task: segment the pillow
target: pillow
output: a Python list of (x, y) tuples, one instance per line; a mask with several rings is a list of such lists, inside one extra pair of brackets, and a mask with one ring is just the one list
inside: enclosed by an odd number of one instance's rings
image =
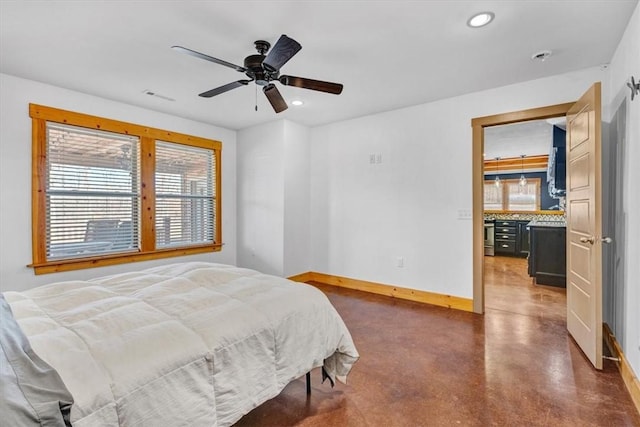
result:
[(70, 413), (73, 399), (56, 370), (37, 356), (31, 347), (28, 340), (14, 318), (11, 309), (4, 296), (0, 294), (0, 411), (2, 425), (31, 427), (29, 426), (60, 427), (71, 426), (70, 419)]

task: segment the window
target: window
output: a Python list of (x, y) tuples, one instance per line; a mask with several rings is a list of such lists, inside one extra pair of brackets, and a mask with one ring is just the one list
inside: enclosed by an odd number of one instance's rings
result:
[(48, 260), (77, 258), (81, 255), (109, 254), (124, 251), (130, 252), (138, 249), (138, 228), (137, 213), (139, 209), (139, 138), (52, 122), (46, 122), (45, 205), (45, 234), (46, 256)]
[(215, 251), (221, 248), (220, 160), (221, 142), (30, 104), (30, 113), (33, 123), (33, 174), (32, 219), (33, 264), (36, 274)]
[(496, 186), (495, 181), (491, 180), (484, 181), (484, 210), (487, 211), (497, 210), (502, 211), (516, 211), (523, 212), (536, 211), (540, 210), (541, 184), (540, 178), (528, 178), (526, 186), (521, 186), (518, 179), (502, 179), (500, 187)]
[(213, 181), (214, 159), (208, 150), (196, 147), (179, 146), (171, 143), (157, 141), (156, 146), (156, 170), (155, 174), (156, 194), (156, 246), (164, 248), (192, 244), (202, 244), (213, 243), (214, 229), (213, 224), (215, 200), (213, 196)]
[(484, 210), (503, 210), (503, 189), (504, 185), (499, 186), (501, 187), (496, 186), (494, 181), (485, 181), (484, 186)]
[(506, 210), (511, 211), (535, 211), (540, 210), (540, 178), (536, 179), (529, 179), (525, 185), (521, 186), (518, 180), (507, 180), (504, 186), (506, 194)]

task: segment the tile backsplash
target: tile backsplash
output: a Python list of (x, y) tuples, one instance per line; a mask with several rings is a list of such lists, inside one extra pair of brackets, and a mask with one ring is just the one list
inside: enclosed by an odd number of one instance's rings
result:
[(556, 214), (520, 213), (484, 213), (484, 219), (493, 220), (491, 219), (508, 220), (524, 220), (551, 221), (565, 221), (566, 217), (564, 213), (560, 214)]

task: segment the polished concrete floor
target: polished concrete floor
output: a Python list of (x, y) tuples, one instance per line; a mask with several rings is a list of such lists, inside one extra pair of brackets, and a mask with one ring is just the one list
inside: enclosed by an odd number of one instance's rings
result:
[(312, 395), (306, 398), (304, 379), (291, 382), (279, 396), (258, 407), (239, 421), (236, 426), (584, 426), (640, 426), (640, 418), (613, 362), (606, 361), (602, 373), (594, 370), (568, 335), (565, 326), (565, 294), (563, 289), (534, 285), (526, 273), (526, 260), (486, 256), (486, 312), (484, 316), (323, 285), (315, 284), (326, 293), (347, 324), (361, 355), (348, 378), (348, 385), (339, 384), (333, 389), (327, 384), (321, 384), (319, 370), (312, 371)]

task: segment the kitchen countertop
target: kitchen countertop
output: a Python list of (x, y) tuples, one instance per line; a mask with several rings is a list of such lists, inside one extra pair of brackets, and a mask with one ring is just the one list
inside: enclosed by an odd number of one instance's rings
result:
[(566, 227), (566, 221), (545, 221), (533, 220), (527, 224), (527, 227)]

